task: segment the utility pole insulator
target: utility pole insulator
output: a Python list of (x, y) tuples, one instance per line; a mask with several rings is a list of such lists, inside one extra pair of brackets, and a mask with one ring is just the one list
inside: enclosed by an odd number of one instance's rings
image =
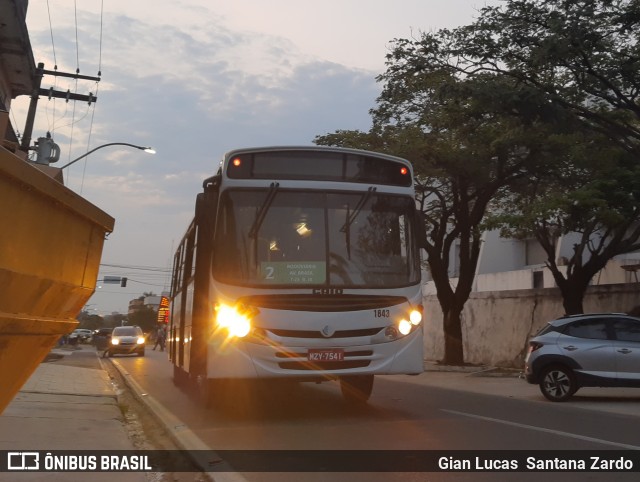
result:
[(71, 73), (57, 72), (57, 64), (52, 71), (44, 69), (44, 63), (38, 63), (36, 70), (35, 81), (28, 112), (20, 148), (24, 153), (29, 152), (38, 99), (40, 95), (46, 96), (50, 99), (53, 98), (62, 98), (69, 102), (69, 100), (76, 100), (88, 102), (90, 104), (97, 101), (97, 96), (92, 94), (86, 95), (82, 95), (70, 92), (70, 89), (66, 92), (54, 90), (53, 87), (46, 89), (41, 89), (42, 77), (45, 75), (59, 76), (85, 80), (100, 81), (100, 77), (94, 77), (79, 74), (79, 67), (75, 74)]

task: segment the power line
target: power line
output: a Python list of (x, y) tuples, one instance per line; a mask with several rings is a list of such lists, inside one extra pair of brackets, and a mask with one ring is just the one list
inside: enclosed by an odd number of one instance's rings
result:
[(156, 272), (171, 273), (171, 268), (157, 267), (135, 265), (113, 264), (105, 263), (101, 263), (100, 266), (102, 267), (106, 267), (124, 269), (128, 269), (148, 271)]
[(77, 1), (74, 0), (74, 12), (75, 20), (74, 18), (75, 26), (76, 48), (76, 63), (77, 67), (76, 70), (76, 74), (80, 74), (79, 59), (79, 49), (78, 30), (77, 9)]
[(53, 32), (51, 18), (51, 13), (49, 4), (49, 0), (47, 0), (47, 6), (49, 22), (52, 47), (53, 54), (54, 60), (54, 70), (57, 70), (57, 62), (55, 48)]
[(127, 278), (128, 280), (133, 282), (150, 286), (163, 287), (164, 289), (165, 285), (163, 285), (148, 283), (144, 282), (130, 278)]
[(103, 28), (104, 5), (104, 0), (102, 0), (101, 3), (100, 24), (100, 32), (99, 39), (100, 37), (99, 46), (99, 57), (98, 74), (96, 74), (100, 77), (102, 75), (101, 70), (102, 50)]
[[(93, 108), (91, 118), (87, 143), (87, 153), (91, 143), (92, 131), (94, 123), (95, 111), (95, 103)], [(82, 194), (85, 177), (86, 169), (88, 158), (85, 158), (82, 176), (80, 189), (80, 193)], [(99, 85), (98, 83), (100, 79), (96, 80), (96, 98), (98, 91)]]

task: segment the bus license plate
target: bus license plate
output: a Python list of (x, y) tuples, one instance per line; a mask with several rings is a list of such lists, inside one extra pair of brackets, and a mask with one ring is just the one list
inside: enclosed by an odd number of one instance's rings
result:
[(344, 350), (340, 349), (309, 349), (308, 354), (308, 360), (317, 362), (334, 361), (344, 361)]

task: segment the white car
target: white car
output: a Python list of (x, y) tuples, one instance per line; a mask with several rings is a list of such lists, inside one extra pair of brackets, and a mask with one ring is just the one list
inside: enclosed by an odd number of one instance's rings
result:
[(145, 338), (141, 329), (137, 326), (121, 326), (113, 329), (109, 345), (105, 351), (105, 355), (110, 357), (116, 354), (131, 354), (135, 353), (139, 356), (145, 356)]
[(93, 331), (89, 329), (77, 329), (72, 332), (72, 335), (76, 335), (76, 338), (77, 336), (79, 342), (84, 343), (90, 343), (92, 339), (93, 333)]

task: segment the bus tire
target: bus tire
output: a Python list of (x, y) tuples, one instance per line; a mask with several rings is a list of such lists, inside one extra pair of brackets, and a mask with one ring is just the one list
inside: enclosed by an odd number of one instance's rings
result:
[(355, 376), (346, 376), (340, 377), (340, 386), (343, 397), (348, 403), (362, 404), (366, 403), (370, 397), (373, 389), (374, 375), (357, 375)]
[(185, 383), (188, 377), (188, 375), (186, 372), (176, 365), (173, 365), (173, 375), (172, 380), (174, 385), (178, 387), (182, 387), (185, 386)]
[(192, 378), (192, 387), (195, 392), (196, 399), (204, 408), (209, 409), (215, 407), (217, 404), (217, 399), (219, 390), (218, 385), (216, 380), (207, 378), (203, 375)]

